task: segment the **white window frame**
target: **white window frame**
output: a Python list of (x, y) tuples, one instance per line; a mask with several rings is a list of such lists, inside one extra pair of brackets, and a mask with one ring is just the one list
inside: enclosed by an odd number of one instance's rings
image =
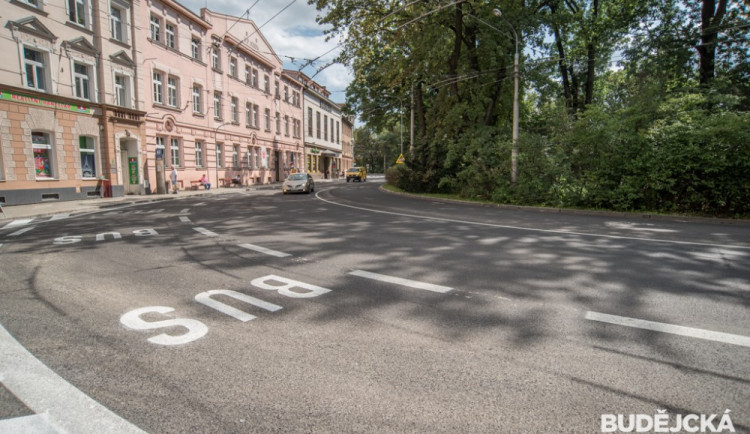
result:
[[(73, 93), (76, 98), (92, 101), (92, 96), (94, 95), (93, 76), (93, 69), (92, 65), (77, 61), (72, 61), (73, 65), (71, 69), (73, 73)], [(77, 71), (78, 67), (83, 67), (85, 70), (85, 74), (81, 73)]]
[[(24, 67), (23, 74), (23, 78), (25, 87), (37, 90), (43, 92), (51, 92), (47, 87), (48, 81), (51, 85), (51, 81), (49, 78), (49, 54), (48, 52), (26, 46), (22, 46), (22, 55)], [(29, 59), (25, 56), (27, 51), (39, 54), (40, 59)], [(31, 72), (33, 84), (29, 85), (29, 75)]]
[(239, 145), (234, 144), (232, 150), (233, 148), (232, 155), (232, 167), (239, 167)]
[(217, 71), (221, 71), (221, 55), (217, 40), (212, 43), (211, 54), (212, 58), (211, 59), (211, 68)]
[(167, 103), (170, 107), (179, 108), (179, 80), (176, 76), (170, 75), (167, 78)]
[(217, 167), (222, 168), (224, 167), (223, 150), (223, 143), (219, 142), (220, 143), (216, 143), (216, 155)]
[(203, 114), (203, 103), (202, 98), (203, 88), (198, 84), (194, 83), (192, 89), (192, 96), (193, 112), (196, 114)]
[[(124, 23), (123, 19), (124, 11), (118, 4), (112, 3), (110, 6), (110, 35), (112, 39), (122, 42), (125, 42), (124, 38), (125, 32), (123, 31)], [(112, 13), (116, 11), (116, 14)]]
[(170, 140), (170, 165), (177, 167), (181, 167), (181, 146), (180, 139), (176, 137), (172, 137)]
[(150, 39), (154, 42), (161, 42), (161, 18), (152, 14), (149, 21), (150, 25)]
[[(131, 86), (131, 77), (125, 74), (114, 72), (113, 82), (114, 90), (114, 105), (126, 108), (131, 108), (132, 104), (130, 92)], [(122, 85), (118, 84), (118, 77), (122, 79)]]
[(201, 42), (200, 38), (193, 36), (191, 39), (191, 56), (193, 60), (201, 61)]
[(238, 76), (237, 63), (237, 59), (234, 57), (230, 56), (229, 61), (229, 66), (230, 70), (229, 73), (231, 77), (236, 79)]
[(165, 45), (169, 48), (177, 50), (177, 28), (175, 24), (169, 22), (165, 22)]
[(154, 70), (152, 74), (152, 79), (153, 101), (156, 104), (163, 104), (164, 100), (163, 96), (164, 80), (163, 81), (164, 74), (160, 71)]
[(88, 0), (66, 0), (66, 9), (68, 22), (72, 23), (78, 26), (89, 29), (90, 25), (88, 17), (88, 11), (89, 7)]
[(197, 167), (201, 168), (204, 167), (203, 143), (203, 142), (199, 140), (195, 140), (195, 157), (196, 161), (195, 162)]
[(231, 97), (231, 118), (233, 123), (239, 123), (239, 119), (238, 104), (239, 102), (237, 97)]
[(222, 96), (221, 92), (214, 91), (213, 101), (214, 117), (214, 118), (218, 120), (219, 120), (223, 119), (222, 114), (221, 100)]

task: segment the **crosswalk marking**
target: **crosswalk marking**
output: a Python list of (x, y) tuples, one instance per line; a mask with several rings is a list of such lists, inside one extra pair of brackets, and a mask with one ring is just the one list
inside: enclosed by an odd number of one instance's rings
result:
[(8, 235), (8, 237), (13, 237), (18, 236), (24, 233), (32, 230), (36, 227), (32, 226), (31, 226), (19, 230)]
[(219, 235), (215, 233), (202, 227), (195, 227), (194, 230), (204, 235), (211, 237), (216, 237)]
[(243, 248), (272, 256), (279, 257), (287, 257), (292, 255), (290, 254), (273, 250), (269, 249), (259, 246), (251, 244), (241, 244), (238, 246)]

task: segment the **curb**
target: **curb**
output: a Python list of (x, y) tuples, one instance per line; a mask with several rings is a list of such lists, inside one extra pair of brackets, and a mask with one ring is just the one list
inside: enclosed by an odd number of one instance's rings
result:
[(524, 211), (542, 213), (555, 213), (560, 214), (622, 218), (627, 219), (643, 219), (657, 221), (686, 222), (706, 223), (710, 224), (725, 225), (750, 226), (750, 220), (746, 219), (739, 219), (719, 218), (692, 216), (670, 215), (616, 211), (575, 209), (565, 208), (557, 208), (501, 204), (474, 202), (466, 200), (443, 198), (437, 198), (402, 192), (396, 192), (388, 190), (381, 186), (378, 189), (386, 193), (414, 199), (437, 201), (438, 202), (468, 205), (483, 207), (490, 207), (507, 210)]

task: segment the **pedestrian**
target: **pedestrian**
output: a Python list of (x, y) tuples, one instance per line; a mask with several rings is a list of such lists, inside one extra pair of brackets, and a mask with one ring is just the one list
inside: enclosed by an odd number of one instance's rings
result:
[(177, 194), (178, 193), (177, 188), (177, 171), (175, 166), (173, 164), (172, 169), (172, 171), (170, 175), (170, 179), (173, 189), (173, 194)]
[(211, 184), (209, 183), (205, 174), (203, 174), (200, 180), (200, 182), (204, 187), (205, 190), (210, 190)]

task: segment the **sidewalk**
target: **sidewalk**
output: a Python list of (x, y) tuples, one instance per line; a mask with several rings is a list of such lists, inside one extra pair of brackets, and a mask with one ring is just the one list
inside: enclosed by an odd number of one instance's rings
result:
[[(25, 205), (11, 205), (1, 206), (4, 213), (0, 213), (0, 224), (16, 219), (49, 216), (74, 212), (79, 213), (92, 212), (104, 208), (147, 202), (153, 202), (178, 199), (186, 197), (199, 196), (208, 196), (243, 192), (281, 190), (282, 181), (277, 183), (257, 185), (242, 187), (228, 187), (212, 188), (208, 190), (201, 189), (195, 190), (182, 190), (177, 194), (130, 195), (113, 198), (93, 198), (70, 201), (54, 201), (37, 203)], [(338, 181), (334, 179), (315, 179), (316, 185)]]
[(217, 195), (260, 190), (280, 188), (281, 183), (252, 187), (217, 188), (181, 191), (177, 194), (130, 195), (112, 198), (96, 198), (68, 201), (45, 202), (23, 205), (7, 205), (2, 207), (4, 214), (0, 212), (0, 224), (16, 219), (47, 216), (74, 212), (79, 213), (92, 212), (100, 209), (137, 203), (179, 199), (185, 197)]

